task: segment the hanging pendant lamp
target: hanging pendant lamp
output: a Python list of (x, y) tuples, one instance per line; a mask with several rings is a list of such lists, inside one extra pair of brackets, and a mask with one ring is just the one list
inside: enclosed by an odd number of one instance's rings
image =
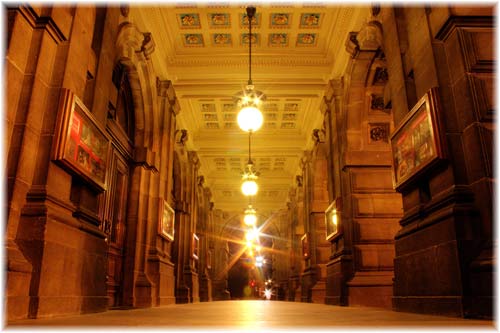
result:
[(256, 7), (247, 7), (246, 10), (249, 23), (249, 77), (248, 82), (244, 90), (238, 93), (236, 96), (238, 103), (241, 108), (239, 114), (238, 112), (237, 121), (239, 126), (243, 131), (250, 132), (255, 132), (263, 125), (263, 117), (261, 112), (258, 107), (265, 98), (263, 93), (255, 89), (253, 83), (251, 75), (252, 74), (251, 67), (252, 34), (252, 20), (255, 16), (256, 11)]

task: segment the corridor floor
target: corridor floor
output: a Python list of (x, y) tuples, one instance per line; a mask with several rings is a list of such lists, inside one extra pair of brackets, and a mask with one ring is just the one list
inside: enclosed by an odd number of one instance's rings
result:
[(31, 320), (20, 320), (8, 323), (6, 329), (19, 329), (32, 331), (37, 328), (46, 330), (50, 328), (65, 329), (105, 329), (109, 332), (110, 327), (121, 329), (204, 330), (290, 330), (294, 331), (372, 329), (448, 329), (496, 330), (493, 321), (460, 319), (448, 317), (425, 315), (362, 307), (344, 307), (318, 304), (274, 301), (220, 301), (216, 302), (172, 305), (154, 308), (123, 310), (112, 310), (100, 313)]

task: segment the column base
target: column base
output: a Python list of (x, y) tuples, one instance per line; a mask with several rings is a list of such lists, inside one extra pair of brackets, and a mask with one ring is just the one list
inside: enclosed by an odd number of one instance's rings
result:
[(312, 303), (316, 303), (325, 304), (326, 289), (326, 285), (325, 281), (318, 281), (311, 290), (311, 301)]
[(393, 304), (393, 311), (408, 312), (458, 317), (463, 317), (463, 300), (461, 296), (428, 296), (414, 297), (394, 296), (392, 300)]
[(351, 306), (361, 306), (378, 307), (390, 309), (392, 308), (393, 285), (393, 275), (392, 271), (384, 272), (356, 272), (352, 280), (347, 283), (348, 293), (348, 304)]
[(7, 284), (6, 289), (6, 312), (7, 320), (22, 319), (28, 318), (29, 314), (30, 298), (29, 296), (30, 292), (30, 286), (32, 267), (30, 263), (25, 258), (13, 240), (8, 240), (6, 249), (7, 265), (7, 273), (6, 280)]

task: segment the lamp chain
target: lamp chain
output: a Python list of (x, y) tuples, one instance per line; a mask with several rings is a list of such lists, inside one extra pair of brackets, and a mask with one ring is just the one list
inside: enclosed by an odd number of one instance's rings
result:
[(253, 83), (251, 77), (251, 56), (252, 36), (252, 19), (254, 15), (255, 11), (255, 8), (253, 7), (248, 7), (247, 10), (247, 15), (249, 22), (249, 76), (248, 85), (252, 85)]
[(248, 164), (251, 165), (253, 164), (251, 157), (251, 137), (252, 131), (249, 131), (249, 157)]

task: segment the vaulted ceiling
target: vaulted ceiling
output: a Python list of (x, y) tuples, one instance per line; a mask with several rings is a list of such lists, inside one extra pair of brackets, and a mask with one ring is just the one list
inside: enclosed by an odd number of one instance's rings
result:
[[(155, 45), (151, 60), (161, 80), (172, 80), (181, 108), (178, 118), (178, 128), (188, 129), (187, 149), (196, 151), (201, 163), (199, 174), (205, 177), (205, 186), (210, 187), (215, 207), (228, 211), (241, 212), (249, 202), (240, 192), (241, 176), (248, 159), (248, 134), (239, 129), (236, 120), (237, 110), (232, 97), (244, 88), (248, 79), (248, 28), (245, 5), (214, 3), (189, 3), (131, 7), (129, 18), (144, 32), (151, 32)], [(306, 3), (257, 4), (256, 22), (252, 23), (252, 33), (257, 37), (252, 43), (252, 78), (256, 89), (264, 92), (268, 99), (263, 103), (264, 126), (252, 135), (252, 157), (259, 172), (259, 190), (253, 204), (262, 214), (286, 207), (289, 191), (294, 185), (295, 177), (300, 171), (300, 160), (304, 152), (313, 147), (312, 130), (322, 126), (322, 115), (319, 109), (328, 81), (341, 77), (348, 61), (345, 44), (349, 31), (358, 31), (368, 17), (369, 6), (335, 6), (331, 3)]]

